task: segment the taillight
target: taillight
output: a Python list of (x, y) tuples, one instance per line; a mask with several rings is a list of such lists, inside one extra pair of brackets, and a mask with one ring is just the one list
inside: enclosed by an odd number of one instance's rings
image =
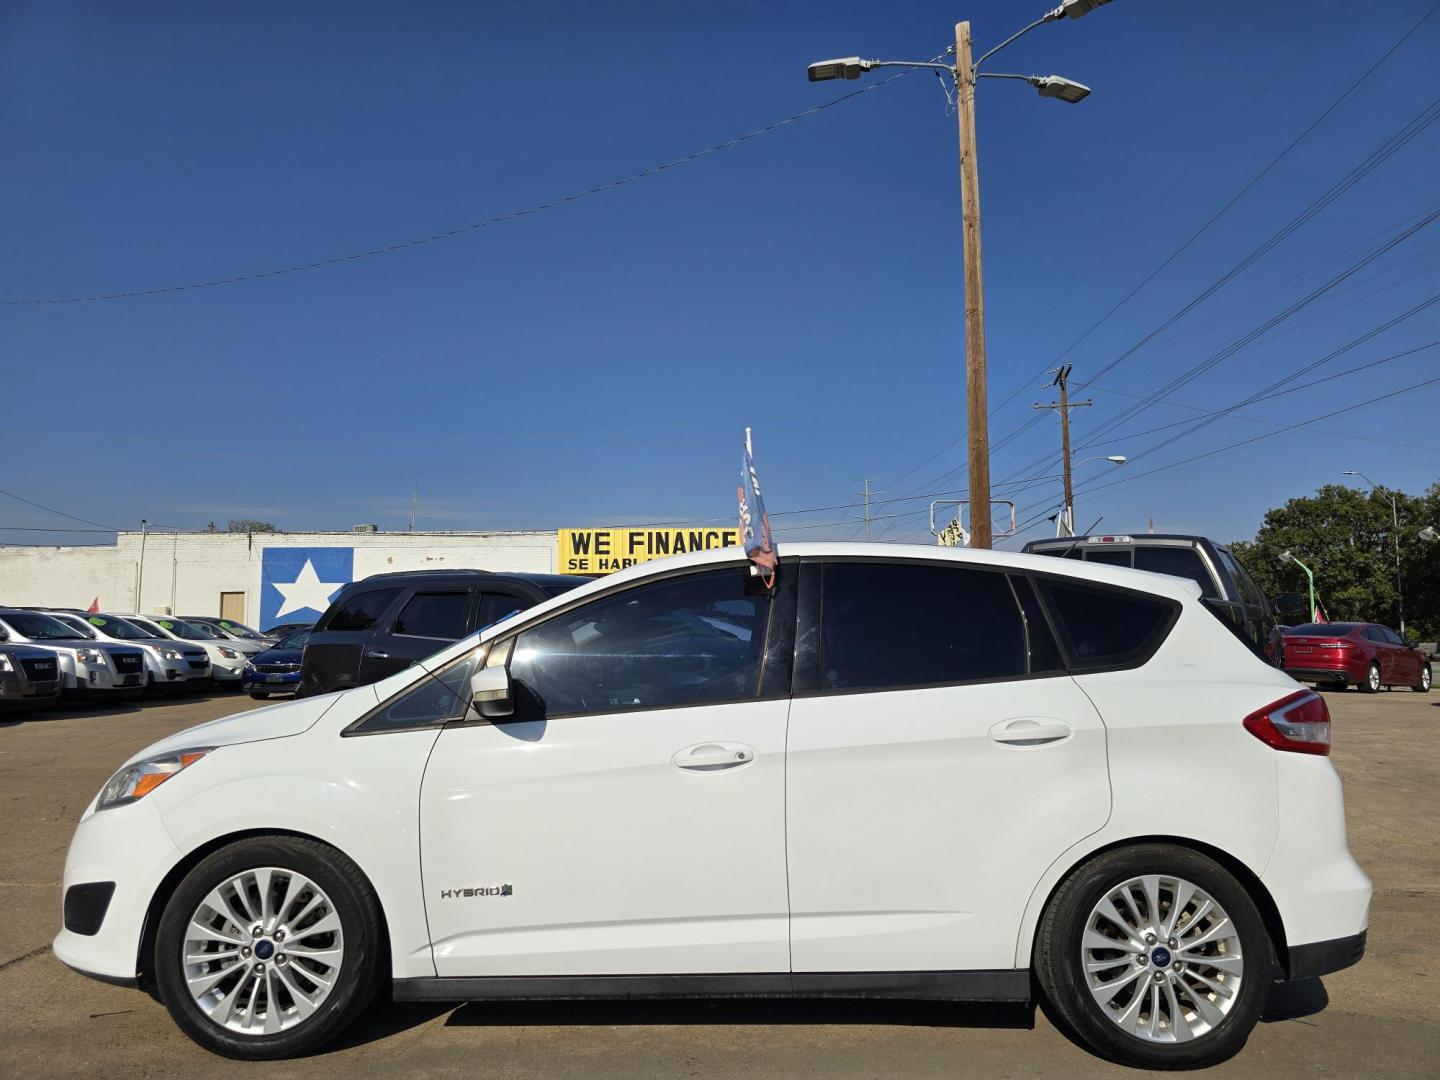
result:
[(1277, 750), (1322, 755), (1328, 755), (1330, 751), (1330, 718), (1327, 705), (1320, 695), (1310, 690), (1302, 690), (1277, 701), (1247, 716), (1243, 722), (1245, 728), (1263, 742)]
[(1345, 649), (1355, 647), (1351, 642), (1342, 640), (1334, 640), (1332, 641), (1325, 641), (1317, 643), (1319, 648)]

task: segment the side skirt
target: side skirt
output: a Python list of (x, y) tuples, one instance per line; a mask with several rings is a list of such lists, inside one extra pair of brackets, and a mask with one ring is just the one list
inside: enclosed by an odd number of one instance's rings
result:
[(1032, 1000), (1029, 970), (986, 970), (974, 971), (620, 975), (600, 976), (533, 976), (428, 977), (393, 980), (393, 998), (398, 1001), (571, 1000), (603, 1000), (689, 998), (804, 998), (893, 999), (1026, 1004)]

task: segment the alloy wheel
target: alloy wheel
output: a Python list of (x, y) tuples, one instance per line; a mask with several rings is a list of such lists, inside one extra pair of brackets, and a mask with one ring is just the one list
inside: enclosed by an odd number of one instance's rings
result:
[(1368, 670), (1367, 675), (1367, 679), (1370, 690), (1377, 691), (1381, 688), (1381, 673), (1377, 666), (1372, 665)]
[(1148, 875), (1131, 878), (1106, 891), (1086, 920), (1081, 946), (1081, 960), (1087, 986), (1098, 1008), (1125, 1033), (1149, 1042), (1180, 1043), (1200, 1038), (1219, 1026), (1235, 1004), (1245, 972), (1239, 933), (1233, 921), (1213, 896), (1189, 881), (1171, 875)]
[(212, 889), (192, 912), (182, 939), (182, 963), (186, 987), (200, 1010), (216, 1024), (241, 1035), (271, 1035), (294, 1028), (315, 1014), (337, 983), (345, 953), (341, 922), (333, 902), (315, 882), (292, 870), (264, 866), (236, 873)]

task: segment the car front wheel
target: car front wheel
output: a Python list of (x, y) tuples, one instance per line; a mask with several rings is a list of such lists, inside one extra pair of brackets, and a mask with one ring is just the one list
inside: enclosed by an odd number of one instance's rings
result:
[(1427, 664), (1422, 667), (1420, 679), (1416, 686), (1412, 689), (1422, 693), (1428, 693), (1431, 688), (1432, 674), (1430, 665)]
[(1048, 906), (1037, 933), (1035, 963), (1039, 984), (1058, 1021), (1082, 1042), (1104, 1057), (1134, 1067), (1167, 1069), (1204, 1067), (1228, 1059), (1244, 1045), (1267, 999), (1272, 959), (1271, 943), (1255, 903), (1233, 875), (1204, 855), (1178, 846), (1151, 844), (1111, 851), (1082, 866), (1062, 884)]
[(165, 907), (156, 938), (155, 973), (159, 995), (180, 1028), (201, 1046), (227, 1057), (258, 1060), (297, 1056), (318, 1048), (352, 1022), (375, 994), (381, 969), (379, 908), (362, 871), (342, 853), (315, 841), (287, 836), (244, 839), (212, 853), (187, 874)]

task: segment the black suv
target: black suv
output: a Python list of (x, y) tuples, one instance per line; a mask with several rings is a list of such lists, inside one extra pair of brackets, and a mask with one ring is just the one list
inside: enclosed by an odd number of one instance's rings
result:
[(495, 573), (479, 570), (440, 570), (378, 574), (343, 587), (315, 626), (303, 651), (298, 696), (318, 694), (376, 682), (515, 611), (528, 608), (590, 580), (586, 577), (522, 573)]
[(1022, 548), (1025, 552), (1078, 559), (1188, 578), (1200, 585), (1203, 602), (1265, 661), (1280, 668), (1284, 661), (1283, 635), (1268, 599), (1228, 548), (1204, 537), (1173, 534), (1144, 534), (1140, 535), (1098, 535), (1031, 541)]

